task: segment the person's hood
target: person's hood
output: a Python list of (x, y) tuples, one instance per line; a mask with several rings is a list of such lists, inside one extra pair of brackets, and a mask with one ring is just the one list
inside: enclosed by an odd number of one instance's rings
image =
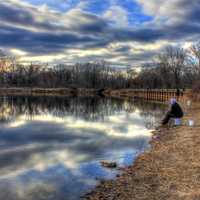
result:
[(170, 101), (171, 106), (172, 105), (176, 103), (176, 99), (175, 98), (171, 98)]

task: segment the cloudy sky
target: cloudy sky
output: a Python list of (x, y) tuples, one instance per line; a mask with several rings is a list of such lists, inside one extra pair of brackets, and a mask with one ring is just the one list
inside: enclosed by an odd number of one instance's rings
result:
[(23, 62), (39, 62), (58, 63), (63, 62), (68, 63), (98, 61), (103, 60), (118, 65), (133, 66), (147, 61), (151, 61), (157, 52), (159, 52), (166, 46), (170, 44), (175, 45), (189, 46), (191, 42), (199, 40), (200, 30), (200, 0), (98, 0), (0, 0), (0, 49), (17, 56)]

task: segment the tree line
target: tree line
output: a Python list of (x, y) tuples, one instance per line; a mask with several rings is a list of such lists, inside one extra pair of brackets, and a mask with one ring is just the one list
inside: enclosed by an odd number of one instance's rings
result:
[(195, 90), (199, 90), (200, 82), (200, 42), (193, 44), (189, 49), (184, 49), (180, 47), (170, 46), (166, 47), (162, 52), (158, 54), (153, 62), (144, 66), (140, 66), (140, 70), (139, 72), (134, 69), (119, 70), (118, 68), (110, 67), (106, 62), (89, 63), (70, 65), (60, 64), (52, 66), (31, 64), (29, 65), (24, 65), (17, 62), (17, 59), (8, 56), (0, 50), (0, 87), (30, 87), (53, 88), (67, 87), (82, 88), (93, 88), (97, 89), (104, 88), (110, 88), (114, 89), (123, 88), (147, 88), (151, 89), (158, 88), (189, 88), (194, 87)]
[(141, 88), (190, 88), (194, 86), (200, 84), (198, 83), (200, 76), (200, 43), (195, 43), (191, 48), (187, 49), (182, 49), (184, 48), (170, 46), (164, 49), (164, 51), (157, 56), (155, 61), (153, 67), (150, 66), (143, 69), (135, 79), (137, 85)]
[(95, 63), (77, 64), (73, 66), (69, 66), (67, 65), (61, 64), (54, 66), (49, 67), (45, 66), (31, 64), (27, 66), (22, 65), (18, 64), (13, 65), (8, 69), (0, 71), (0, 87), (30, 87), (53, 88), (61, 88), (65, 87), (72, 88), (93, 88), (97, 89), (102, 88), (127, 88), (127, 78), (125, 74), (107, 66), (102, 62), (100, 63)]

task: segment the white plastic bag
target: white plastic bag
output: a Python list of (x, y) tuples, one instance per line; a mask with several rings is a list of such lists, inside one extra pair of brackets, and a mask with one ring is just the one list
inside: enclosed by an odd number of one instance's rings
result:
[(194, 126), (194, 121), (190, 119), (188, 122), (189, 126), (192, 126), (190, 127)]

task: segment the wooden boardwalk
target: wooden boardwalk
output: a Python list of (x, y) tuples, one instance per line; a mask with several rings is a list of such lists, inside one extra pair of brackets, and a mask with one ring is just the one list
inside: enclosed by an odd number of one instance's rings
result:
[(104, 93), (110, 96), (126, 97), (138, 99), (141, 98), (141, 99), (157, 101), (166, 101), (170, 99), (171, 98), (177, 98), (178, 100), (183, 98), (186, 97), (190, 90), (180, 90), (178, 93), (176, 89), (122, 89), (118, 90), (108, 90)]

